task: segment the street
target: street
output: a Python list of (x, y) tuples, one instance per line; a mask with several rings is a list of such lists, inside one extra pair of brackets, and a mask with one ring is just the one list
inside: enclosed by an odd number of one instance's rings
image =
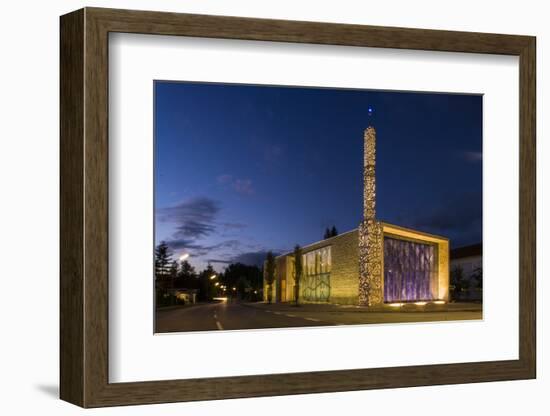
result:
[(421, 322), (459, 320), (477, 320), (482, 319), (481, 308), (476, 310), (401, 312), (377, 312), (350, 310), (342, 308), (334, 308), (326, 309), (308, 305), (297, 307), (261, 304), (231, 303), (223, 302), (192, 305), (183, 307), (156, 311), (156, 333), (198, 331), (277, 328), (323, 326), (334, 325)]
[(247, 329), (290, 327), (319, 326), (333, 325), (329, 322), (321, 322), (316, 320), (284, 314), (278, 314), (258, 309), (238, 303), (221, 302), (217, 303), (202, 304), (175, 309), (157, 311), (156, 318), (156, 332), (176, 332)]

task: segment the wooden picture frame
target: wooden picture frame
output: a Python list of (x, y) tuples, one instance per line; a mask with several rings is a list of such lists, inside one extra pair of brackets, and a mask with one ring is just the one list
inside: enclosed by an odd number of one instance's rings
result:
[[(92, 8), (86, 8), (62, 16), (60, 22), (61, 37), (60, 52), (61, 77), (60, 106), (61, 159), (60, 376), (60, 395), (62, 399), (83, 407), (93, 407), (328, 392), (536, 378), (536, 327), (535, 250), (536, 246), (535, 165), (536, 156), (535, 143), (536, 111), (535, 66), (536, 41), (534, 37), (524, 36), (336, 24)], [(126, 383), (109, 383), (108, 370), (108, 35), (114, 32), (356, 46), (509, 55), (519, 56), (520, 75), (519, 86), (520, 154), (519, 217), (519, 360), (514, 360), (297, 373)]]

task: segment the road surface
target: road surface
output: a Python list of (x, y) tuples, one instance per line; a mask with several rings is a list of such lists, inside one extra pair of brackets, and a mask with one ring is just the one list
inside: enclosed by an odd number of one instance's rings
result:
[(265, 311), (238, 303), (218, 302), (220, 303), (199, 304), (186, 307), (168, 310), (159, 310), (156, 314), (156, 332), (174, 332), (197, 331), (224, 330), (268, 328), (291, 327), (320, 326), (333, 325), (329, 322), (323, 322), (315, 318), (307, 317), (298, 317), (292, 314)]
[(238, 303), (219, 302), (215, 303), (192, 305), (174, 309), (158, 310), (156, 314), (156, 333), (171, 332), (206, 331), (248, 329), (302, 327), (357, 324), (367, 324), (461, 320), (474, 320), (482, 318), (481, 311), (435, 312), (389, 312), (319, 311), (313, 311), (306, 308), (295, 308), (295, 310), (271, 310)]

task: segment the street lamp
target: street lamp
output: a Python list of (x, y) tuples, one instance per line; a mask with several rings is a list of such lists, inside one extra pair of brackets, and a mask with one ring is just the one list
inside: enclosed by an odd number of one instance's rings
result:
[(217, 276), (216, 274), (212, 274), (214, 275), (210, 276), (210, 280), (214, 280)]
[(181, 255), (179, 259), (181, 261), (183, 261), (187, 259), (188, 257), (189, 259), (189, 253), (185, 253)]

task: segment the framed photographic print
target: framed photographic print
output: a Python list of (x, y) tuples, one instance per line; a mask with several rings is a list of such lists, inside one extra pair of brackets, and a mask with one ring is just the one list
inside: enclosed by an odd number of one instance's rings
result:
[(61, 399), (85, 407), (91, 407), (523, 379), (536, 377), (535, 281), (535, 37), (90, 8), (86, 8), (61, 17)]

